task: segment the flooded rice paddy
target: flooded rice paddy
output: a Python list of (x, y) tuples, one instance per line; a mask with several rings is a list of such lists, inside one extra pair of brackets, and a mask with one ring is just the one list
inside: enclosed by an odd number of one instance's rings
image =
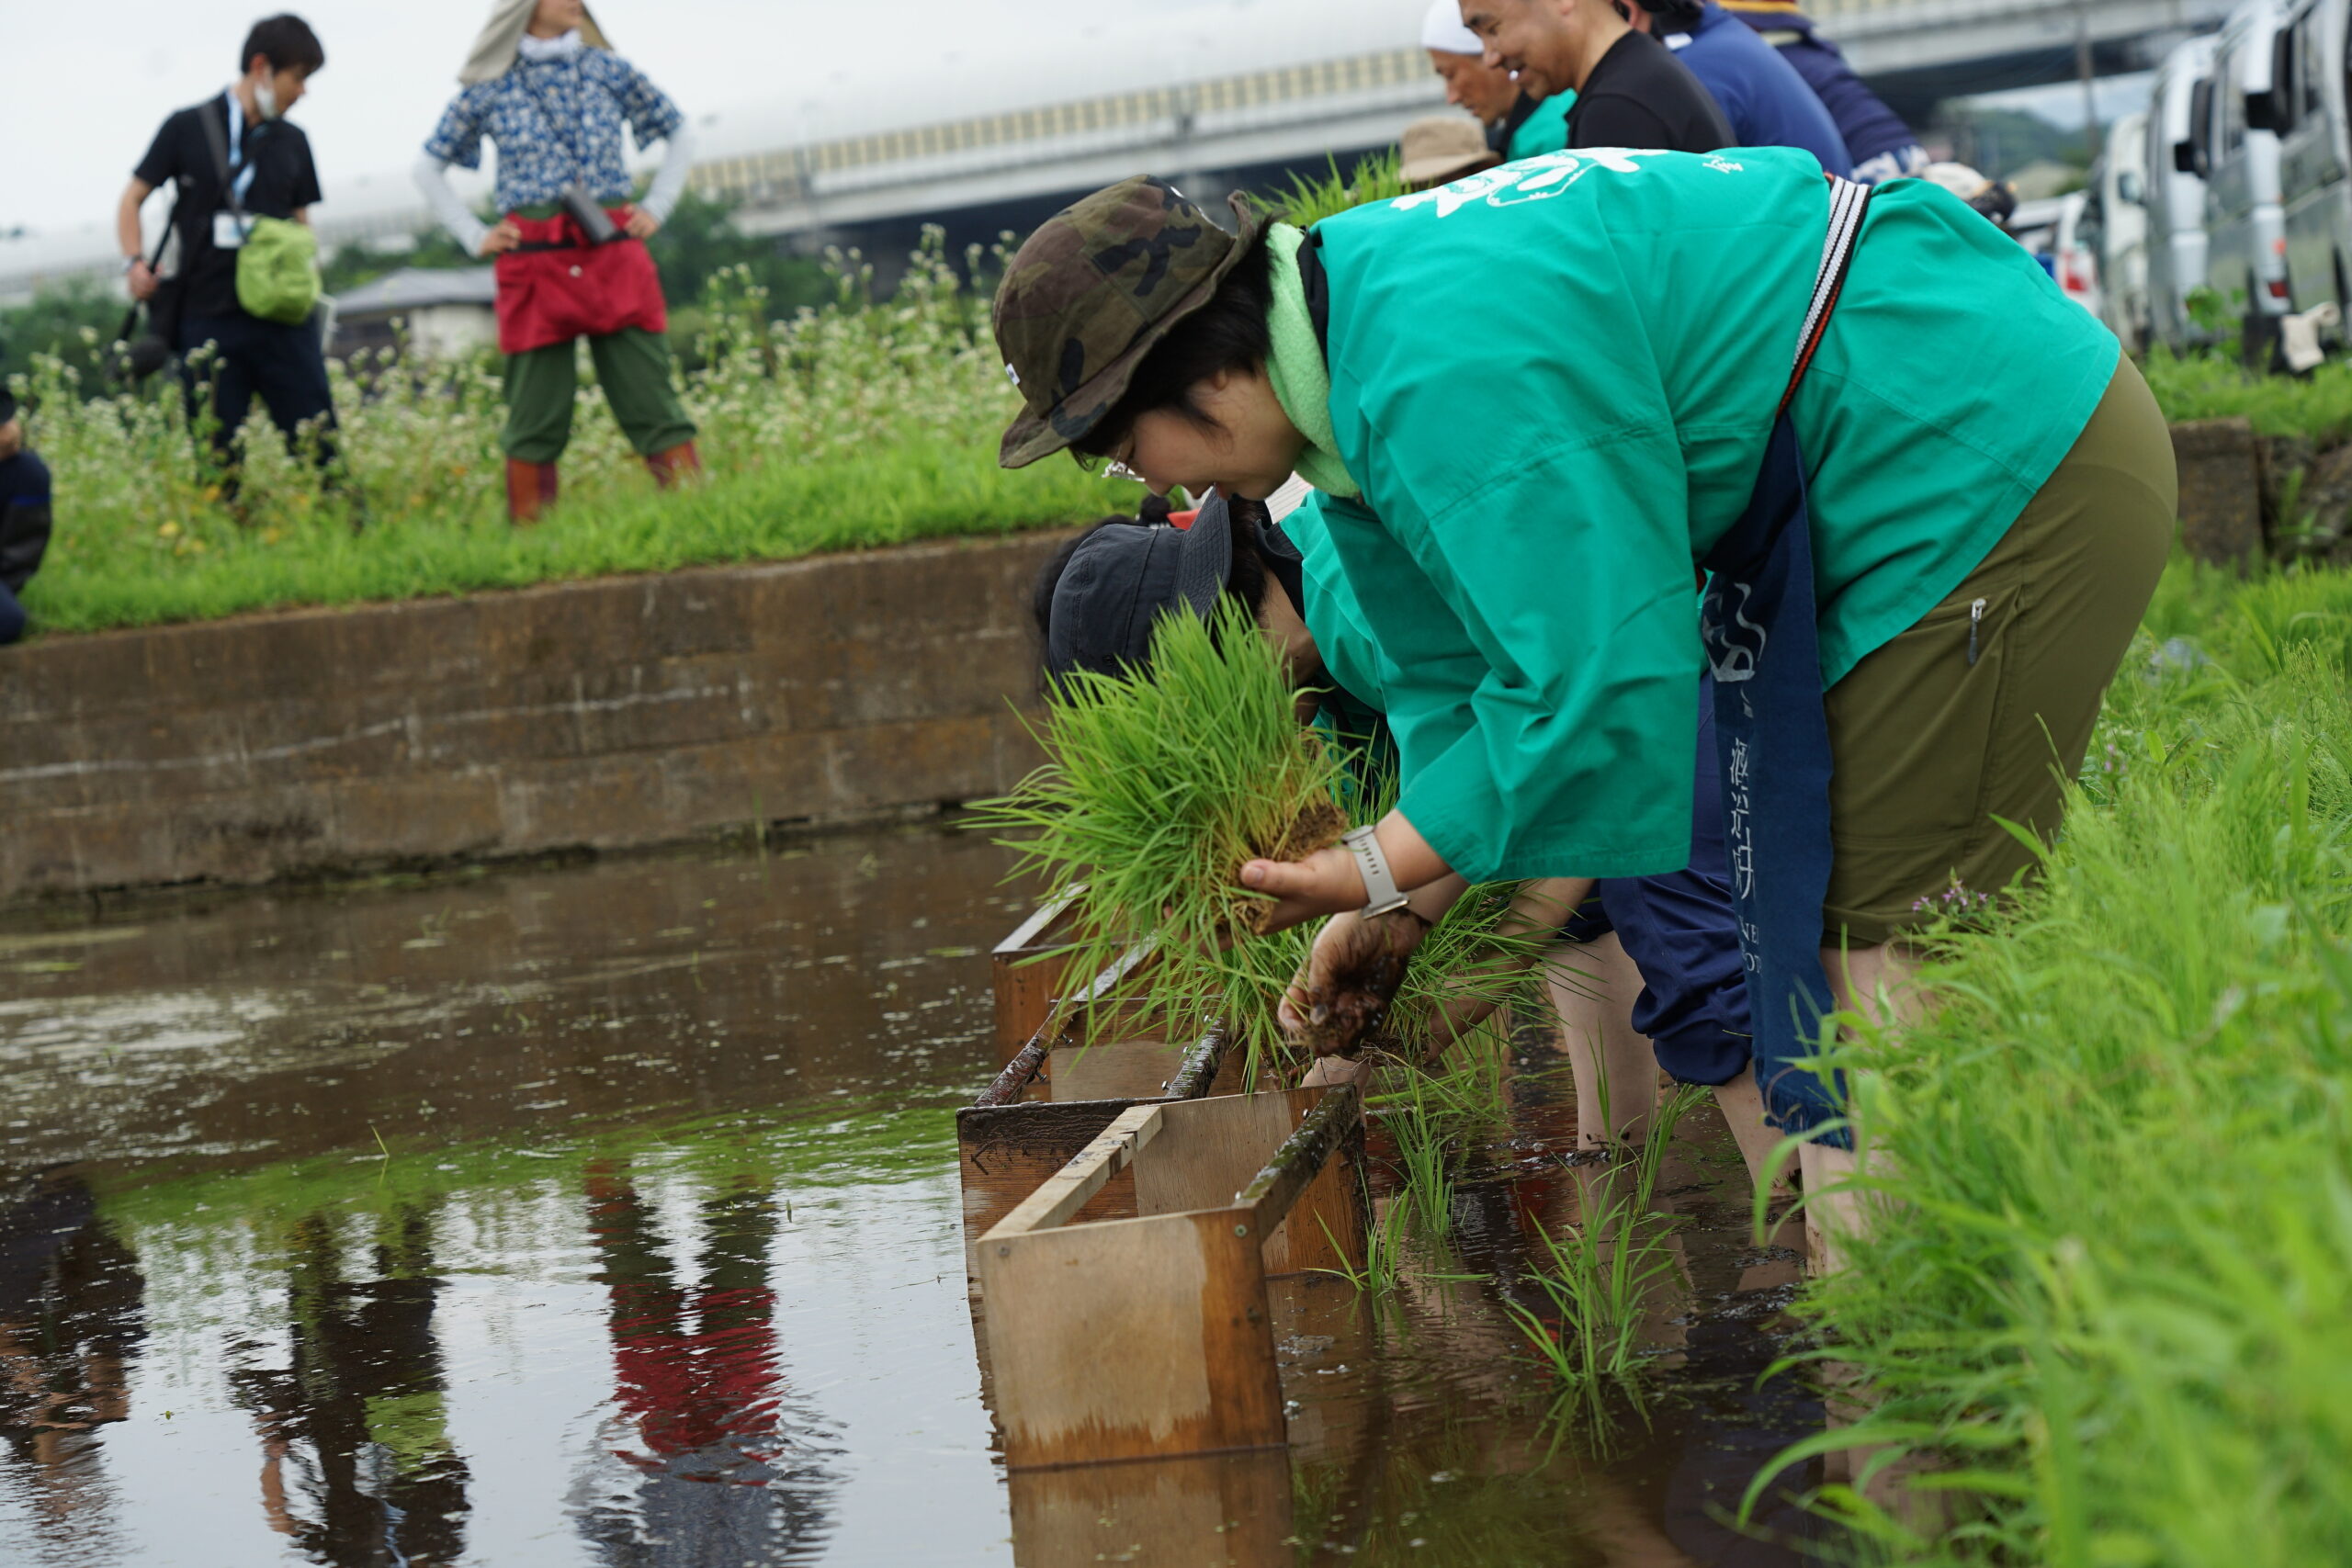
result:
[(1513, 1083), (1513, 1136), (1476, 1154), (1453, 1204), (1460, 1278), (1418, 1279), (1376, 1309), (1339, 1279), (1295, 1280), (1283, 1354), (1294, 1441), (1283, 1451), (1008, 1476), (993, 1451), (963, 1269), (953, 1113), (993, 1076), (987, 949), (1026, 912), (999, 849), (929, 829), (566, 865), (507, 867), (362, 886), (144, 899), (85, 919), (21, 914), (0, 936), (0, 1564), (202, 1568), (285, 1563), (547, 1565), (989, 1564), (1772, 1564), (1802, 1562), (1807, 1519), (1777, 1500), (1745, 1531), (1729, 1520), (1759, 1461), (1821, 1426), (1820, 1404), (1766, 1369), (1788, 1348), (1795, 1254), (1751, 1242), (1736, 1153), (1710, 1111), (1685, 1121), (1659, 1192), (1679, 1219), (1677, 1278), (1649, 1325), (1664, 1352), (1643, 1409), (1558, 1410), (1498, 1303), (1520, 1273), (1531, 1224), (1571, 1216), (1589, 1171), (1570, 1160), (1569, 1089), (1538, 1043)]

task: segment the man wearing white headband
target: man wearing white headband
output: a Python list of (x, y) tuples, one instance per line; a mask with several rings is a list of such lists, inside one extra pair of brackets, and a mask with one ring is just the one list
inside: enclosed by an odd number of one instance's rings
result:
[(1486, 62), (1484, 43), (1462, 23), (1457, 0), (1432, 0), (1422, 25), (1421, 41), (1438, 75), (1445, 82), (1447, 102), (1468, 111), (1485, 126), (1488, 147), (1501, 158), (1517, 159), (1561, 150), (1566, 144), (1566, 114), (1575, 96), (1571, 92), (1543, 101), (1526, 95), (1511, 73)]
[[(586, 337), (608, 406), (663, 489), (700, 471), (693, 424), (675, 389), (665, 337), (667, 315), (657, 270), (642, 242), (658, 230), (683, 191), (693, 152), (682, 113), (641, 72), (615, 53), (582, 0), (498, 0), (458, 78), (464, 89), (447, 109), (415, 168), (416, 180), (440, 220), (470, 253), (497, 258), (499, 344), (505, 355), (508, 417), (503, 435), (510, 522), (530, 525), (557, 499), (557, 461), (568, 444), (576, 390), (575, 340)], [(498, 145), (496, 206), (507, 216), (486, 229), (448, 186), (447, 167), (479, 168), (485, 136)], [(665, 160), (643, 200), (629, 206), (632, 184), (621, 155), (624, 125), (640, 147), (664, 141)]]

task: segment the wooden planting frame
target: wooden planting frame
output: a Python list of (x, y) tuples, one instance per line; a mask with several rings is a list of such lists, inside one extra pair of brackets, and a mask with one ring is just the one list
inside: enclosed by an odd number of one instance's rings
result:
[[(992, 1223), (972, 1245), (972, 1269), (984, 1297), (984, 1338), (1008, 1467), (1023, 1469), (1282, 1446), (1287, 1436), (1266, 1280), (1288, 1273), (1363, 1266), (1364, 1200), (1361, 1099), (1350, 1086), (1141, 1102), (1117, 1107), (1084, 1146)], [(1114, 1201), (1114, 1178), (1129, 1196)]]
[[(1090, 1144), (1120, 1114), (1137, 1103), (1239, 1092), (1245, 1065), (1218, 1027), (1194, 1042), (1158, 1039), (1106, 1040), (1080, 1046), (1056, 1023), (1060, 979), (1067, 972), (1069, 897), (1045, 905), (993, 951), (997, 1036), (1007, 1060), (998, 1077), (957, 1118), (959, 1158), (967, 1246)], [(1121, 983), (1150, 956), (1150, 944), (1139, 942), (1094, 978), (1063, 1015), (1063, 1022)], [(1134, 1213), (1132, 1179), (1124, 1172), (1106, 1188), (1084, 1217)]]

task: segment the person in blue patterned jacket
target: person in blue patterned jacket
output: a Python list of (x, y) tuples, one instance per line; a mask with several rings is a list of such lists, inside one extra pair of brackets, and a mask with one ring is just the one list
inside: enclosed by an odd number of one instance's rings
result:
[[(681, 111), (641, 72), (614, 51), (582, 0), (498, 0), (459, 77), (463, 89), (445, 112), (414, 171), (435, 214), (469, 253), (497, 259), (500, 346), (504, 355), (508, 416), (503, 434), (509, 520), (530, 525), (557, 499), (558, 461), (568, 444), (576, 389), (576, 340), (588, 340), (599, 383), (624, 432), (663, 489), (700, 472), (693, 423), (679, 397), (666, 344), (667, 313), (654, 264), (642, 243), (660, 228), (682, 192), (694, 152)], [(486, 226), (465, 208), (446, 176), (449, 165), (478, 169), (485, 137), (498, 148), (495, 204), (503, 218)], [(622, 157), (624, 126), (640, 148), (664, 141), (664, 159), (644, 198), (631, 205), (632, 184)]]

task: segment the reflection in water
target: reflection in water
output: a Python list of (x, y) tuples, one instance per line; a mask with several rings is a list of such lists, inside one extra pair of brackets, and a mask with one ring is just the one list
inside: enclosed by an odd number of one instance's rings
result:
[(1139, 1563), (1260, 1567), (1795, 1563), (1724, 1525), (1758, 1457), (1818, 1427), (1818, 1407), (1756, 1374), (1785, 1348), (1786, 1258), (1749, 1245), (1727, 1134), (1695, 1116), (1659, 1193), (1683, 1217), (1678, 1288), (1653, 1327), (1679, 1363), (1606, 1451), (1542, 1423), (1552, 1387), (1528, 1367), (1498, 1300), (1522, 1289), (1526, 1240), (1582, 1201), (1554, 1085), (1522, 1076), (1512, 1127), (1462, 1176), (1453, 1223), (1469, 1280), (1431, 1282), (1374, 1313), (1334, 1278), (1292, 1280), (1275, 1304), (1293, 1443), (1288, 1452), (1008, 1478), (993, 1458), (969, 1332), (952, 1116), (991, 1075), (986, 948), (1018, 920), (1003, 852), (969, 834), (857, 834), (761, 855), (701, 852), (330, 888), (202, 895), (82, 925), (20, 911), (2, 929), (0, 986), (0, 1564), (63, 1568), (732, 1568), (822, 1562), (869, 1568)]
[(800, 1561), (826, 1523), (824, 1450), (786, 1422), (768, 1272), (778, 1208), (772, 1191), (748, 1179), (714, 1190), (700, 1202), (703, 1237), (699, 1283), (683, 1285), (650, 1209), (623, 1167), (601, 1161), (589, 1167), (586, 1192), (609, 1310), (620, 1427), (610, 1452), (640, 1477), (627, 1498), (607, 1487), (586, 1511), (582, 1524), (607, 1563), (638, 1568)]
[(100, 1220), (91, 1190), (71, 1176), (50, 1173), (25, 1179), (0, 1198), (0, 1439), (6, 1445), (7, 1484), (27, 1501), (42, 1557), (65, 1562), (103, 1544), (109, 1533), (113, 1484), (104, 1473), (98, 1427), (129, 1416), (127, 1371), (143, 1338), (141, 1310), (144, 1284), (132, 1256)]
[(339, 1565), (413, 1564), (417, 1568), (442, 1568), (462, 1557), (468, 1472), (447, 1432), (445, 1376), (434, 1335), (434, 1301), (443, 1283), (432, 1267), (430, 1206), (402, 1203), (379, 1217), (369, 1247), (373, 1279), (347, 1279), (345, 1239), (323, 1213), (306, 1215), (292, 1226), (284, 1250), (290, 1346), (283, 1366), (243, 1366), (229, 1380), (238, 1404), (250, 1412), (262, 1446), (260, 1505), (270, 1529), (291, 1540), (312, 1562)]
[(141, 902), (129, 919), (69, 925), (59, 911), (17, 911), (0, 933), (0, 954), (38, 950), (39, 964), (0, 964), (0, 1173), (55, 1170), (0, 1191), (0, 1562), (106, 1568), (416, 1564), (416, 1568), (713, 1568), (807, 1562), (1002, 1563), (1003, 1496), (969, 1377), (954, 1223), (951, 1110), (987, 1077), (987, 945), (1017, 918), (1003, 852), (974, 836), (925, 830), (849, 835), (745, 855), (714, 851)]

